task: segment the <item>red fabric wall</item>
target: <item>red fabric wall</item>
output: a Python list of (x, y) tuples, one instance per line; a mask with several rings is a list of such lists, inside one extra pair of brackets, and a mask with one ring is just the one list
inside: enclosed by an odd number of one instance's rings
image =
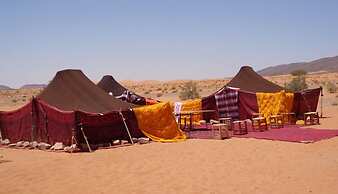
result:
[(37, 100), (35, 113), (36, 115), (36, 141), (41, 142), (47, 142), (51, 144), (58, 142), (62, 142), (66, 145), (70, 145), (72, 138), (72, 130), (75, 130), (75, 115), (74, 111), (62, 111), (54, 107), (49, 105), (41, 100)]
[(294, 96), (293, 112), (295, 112), (298, 119), (304, 119), (304, 113), (307, 112), (316, 112), (320, 94), (321, 90), (321, 88), (317, 88), (315, 89), (303, 90), (305, 91), (295, 93)]
[[(112, 140), (121, 139), (129, 140), (129, 137), (119, 112), (111, 112), (104, 114), (96, 114), (77, 111), (76, 114), (78, 124), (77, 131), (77, 135), (78, 143), (85, 143), (80, 127), (82, 126), (85, 134), (88, 139), (89, 143), (92, 144), (111, 143)], [(132, 111), (123, 111), (123, 114), (126, 120), (127, 125), (129, 130), (132, 137), (139, 137), (143, 136), (142, 132), (138, 129), (136, 117)]]
[(3, 139), (9, 139), (12, 143), (20, 141), (31, 141), (32, 135), (32, 100), (31, 102), (20, 108), (18, 110), (6, 112), (0, 112), (0, 126), (1, 132)]
[(249, 92), (240, 90), (238, 94), (239, 96), (239, 112), (240, 118), (241, 120), (246, 119), (251, 119), (252, 115), (252, 113), (257, 113), (259, 112), (257, 100), (256, 94), (254, 93)]

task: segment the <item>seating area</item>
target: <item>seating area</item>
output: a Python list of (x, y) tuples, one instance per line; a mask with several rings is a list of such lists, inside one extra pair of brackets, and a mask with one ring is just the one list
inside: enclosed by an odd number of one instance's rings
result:
[[(186, 131), (188, 134), (192, 131), (196, 131), (200, 130), (205, 131), (210, 131), (212, 139), (225, 139), (230, 138), (234, 136), (244, 136), (250, 133), (255, 132), (263, 132), (270, 131), (275, 129), (279, 129), (283, 130), (287, 128), (298, 127), (300, 126), (296, 124), (296, 117), (295, 113), (284, 113), (273, 115), (267, 118), (261, 113), (254, 113), (251, 115), (251, 119), (241, 120), (236, 120), (229, 117), (224, 117), (216, 119), (205, 120), (201, 120), (194, 126), (190, 129), (186, 129), (187, 125), (181, 125), (182, 130)], [(309, 125), (319, 124), (319, 117), (317, 112), (308, 112), (304, 114), (304, 126)]]

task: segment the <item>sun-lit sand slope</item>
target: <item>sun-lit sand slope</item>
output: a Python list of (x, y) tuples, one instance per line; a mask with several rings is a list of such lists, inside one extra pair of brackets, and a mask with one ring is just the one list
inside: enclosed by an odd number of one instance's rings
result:
[(1, 193), (150, 193), (297, 193), (336, 193), (338, 189), (338, 138), (310, 144), (289, 143), (274, 141), (247, 139), (233, 139), (223, 141), (217, 140), (191, 140), (181, 143), (153, 143), (146, 145), (138, 145), (115, 149), (99, 150), (93, 153), (68, 154), (37, 151), (2, 149), (0, 151), (6, 161), (0, 163), (0, 173), (2, 177), (0, 181)]

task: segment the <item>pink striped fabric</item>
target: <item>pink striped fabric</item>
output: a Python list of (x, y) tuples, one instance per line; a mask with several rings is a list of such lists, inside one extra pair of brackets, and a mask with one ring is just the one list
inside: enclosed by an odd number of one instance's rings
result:
[(238, 119), (239, 117), (238, 97), (238, 89), (236, 88), (226, 87), (216, 93), (215, 95), (216, 103), (218, 109), (219, 117), (230, 117), (234, 119)]

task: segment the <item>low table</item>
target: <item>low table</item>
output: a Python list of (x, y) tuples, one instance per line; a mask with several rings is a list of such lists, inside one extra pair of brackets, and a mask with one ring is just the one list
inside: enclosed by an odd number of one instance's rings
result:
[[(174, 115), (178, 117), (178, 122), (180, 129), (184, 130), (189, 131), (193, 129), (192, 117), (195, 115), (199, 115), (203, 113), (207, 113), (216, 112), (215, 110), (201, 110), (197, 111), (182, 111)], [(182, 125), (182, 117), (184, 117), (183, 120), (184, 118), (183, 128)], [(189, 121), (189, 126), (187, 123), (187, 117)]]
[(304, 125), (313, 125), (318, 124), (319, 126), (319, 116), (318, 112), (308, 112), (304, 113)]
[(283, 123), (285, 124), (289, 124), (291, 125), (296, 123), (296, 117), (294, 112), (289, 112), (291, 113), (281, 113), (283, 119)]

